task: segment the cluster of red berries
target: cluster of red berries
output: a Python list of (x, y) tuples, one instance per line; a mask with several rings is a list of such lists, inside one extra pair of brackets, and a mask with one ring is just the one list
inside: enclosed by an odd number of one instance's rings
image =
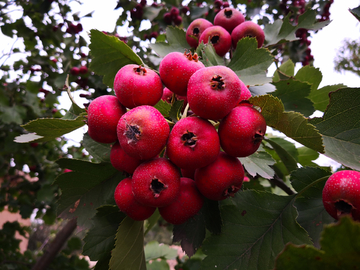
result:
[(232, 48), (236, 48), (238, 41), (245, 37), (255, 37), (257, 40), (259, 49), (263, 45), (265, 38), (263, 29), (257, 24), (251, 21), (245, 21), (245, 17), (237, 8), (227, 7), (219, 11), (214, 18), (213, 23), (203, 18), (196, 19), (191, 22), (186, 32), (186, 40), (191, 47), (195, 48), (202, 42), (206, 44), (210, 42), (219, 56), (224, 56)]
[(141, 20), (143, 16), (144, 10), (142, 9), (146, 6), (147, 2), (146, 0), (141, 0), (141, 2), (136, 5), (130, 12), (130, 13), (132, 20)]
[(326, 21), (330, 19), (330, 11), (329, 11), (332, 4), (333, 4), (333, 0), (329, 0), (325, 5), (323, 9), (323, 11), (321, 15), (321, 19), (320, 17), (319, 21)]
[[(83, 66), (85, 65), (78, 67), (72, 67), (70, 70), (70, 74), (74, 76), (78, 76), (77, 78), (75, 82), (82, 88), (85, 89), (88, 85), (88, 78), (84, 77), (81, 76), (88, 73), (88, 70), (87, 66)], [(81, 75), (79, 76), (77, 75)]]
[[(238, 158), (253, 154), (259, 147), (266, 131), (266, 123), (264, 117), (247, 101), (251, 96), (249, 90), (232, 70), (224, 66), (205, 67), (196, 54), (173, 52), (165, 56), (160, 63), (159, 72), (134, 64), (125, 65), (117, 72), (114, 82), (115, 95), (103, 95), (93, 100), (88, 107), (88, 134), (94, 141), (112, 144), (110, 160), (115, 169), (128, 173), (129, 177), (121, 181), (114, 192), (115, 200), (120, 210), (135, 220), (146, 220), (158, 208), (161, 215), (168, 223), (181, 224), (200, 211), (205, 197), (211, 200), (222, 200), (234, 195), (241, 188), (244, 177), (244, 169)], [(166, 100), (170, 90), (172, 99), (182, 99), (189, 103), (183, 112), (181, 119), (173, 123), (164, 117), (154, 106), (162, 99)], [(214, 125), (215, 121), (218, 125), (218, 131)]]
[(173, 6), (170, 10), (170, 11), (165, 13), (163, 16), (164, 22), (169, 25), (173, 23), (175, 24), (173, 25), (179, 26), (182, 22), (182, 18), (180, 14), (180, 12), (178, 8)]

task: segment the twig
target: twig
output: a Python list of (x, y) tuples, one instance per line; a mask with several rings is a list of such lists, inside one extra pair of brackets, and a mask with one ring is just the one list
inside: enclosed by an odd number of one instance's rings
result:
[(75, 230), (77, 226), (77, 220), (78, 219), (74, 218), (70, 220), (69, 220), (65, 226), (58, 232), (55, 238), (49, 245), (42, 256), (41, 256), (33, 267), (32, 270), (43, 270), (48, 269), (49, 264), (50, 264), (59, 252), (67, 240), (72, 234)]
[(292, 189), (285, 184), (284, 181), (275, 174), (274, 178), (270, 179), (269, 181), (281, 189), (286, 193), (289, 195), (294, 195), (295, 193)]

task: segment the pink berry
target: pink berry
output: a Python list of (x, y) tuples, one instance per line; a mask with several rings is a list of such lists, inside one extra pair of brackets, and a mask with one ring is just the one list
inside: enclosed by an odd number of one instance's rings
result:
[(202, 18), (198, 18), (191, 22), (186, 32), (186, 38), (187, 42), (192, 48), (196, 48), (198, 46), (200, 37), (202, 33), (203, 33), (205, 29), (214, 25), (209, 21), (207, 20)]
[(218, 25), (223, 27), (224, 28), (231, 34), (231, 33), (235, 27), (236, 27), (245, 21), (245, 18), (241, 12), (234, 8), (229, 7), (223, 9), (218, 12), (214, 18), (214, 25)]
[(201, 35), (199, 41), (199, 43), (204, 42), (202, 43), (207, 44), (209, 41), (211, 45), (212, 44), (217, 54), (222, 57), (230, 50), (232, 44), (231, 36), (228, 31), (224, 28), (220, 26), (216, 25), (218, 26), (212, 26), (205, 29)]

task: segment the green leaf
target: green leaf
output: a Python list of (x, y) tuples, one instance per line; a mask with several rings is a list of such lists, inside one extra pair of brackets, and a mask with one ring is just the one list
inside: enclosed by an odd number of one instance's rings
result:
[(296, 149), (293, 143), (287, 141), (281, 138), (271, 138), (265, 140), (270, 144), (277, 154), (282, 162), (285, 166), (289, 173), (294, 170), (298, 169), (297, 162), (297, 156), (298, 154)]
[(145, 255), (145, 259), (146, 261), (160, 259), (167, 260), (171, 260), (176, 258), (178, 254), (177, 250), (172, 248), (165, 244), (160, 244), (156, 241), (152, 241), (148, 243), (147, 243), (144, 249)]
[(69, 218), (77, 217), (79, 227), (85, 229), (91, 227), (92, 223), (91, 219), (96, 213), (96, 209), (102, 205), (107, 204), (115, 204), (113, 195), (117, 185), (124, 177), (122, 174), (114, 169), (110, 163), (99, 163), (99, 164), (73, 159), (58, 159), (57, 164), (62, 168), (66, 168), (72, 170), (71, 172), (61, 174), (56, 178), (55, 182), (61, 190), (61, 195), (57, 203), (58, 205), (58, 212), (62, 218)]
[(240, 40), (237, 45), (232, 58), (228, 66), (230, 68), (238, 75), (245, 85), (256, 85), (263, 84), (267, 83), (271, 81), (271, 77), (266, 77), (266, 71), (273, 62), (273, 57), (270, 52), (270, 51), (264, 48), (257, 48), (257, 42), (255, 38), (248, 38), (248, 37)]
[(312, 30), (316, 30), (320, 29), (324, 27), (330, 23), (329, 21), (317, 22), (316, 16), (317, 12), (314, 10), (308, 10), (298, 17), (298, 21), (297, 25), (293, 25), (293, 24), (290, 20), (292, 13), (289, 13), (283, 20), (279, 19), (272, 24), (267, 24), (264, 29), (266, 42), (267, 46), (271, 46), (288, 41), (292, 41), (298, 39), (295, 34), (297, 29), (302, 28)]
[(257, 270), (272, 269), (277, 255), (284, 247), (286, 243), (291, 242), (296, 244), (311, 243), (305, 230), (300, 227), (296, 220), (297, 212), (293, 205), (295, 196), (279, 196), (270, 193), (248, 190), (239, 193), (232, 199), (233, 205), (225, 205), (221, 208), (221, 212), (224, 224), (221, 235), (212, 235), (205, 240), (202, 249), (207, 256), (204, 260), (200, 269), (224, 269), (233, 270), (238, 269)]
[(275, 270), (286, 270), (290, 269), (295, 270), (305, 269), (314, 270), (323, 269), (332, 270), (355, 269), (360, 269), (360, 223), (352, 221), (350, 217), (344, 217), (336, 224), (327, 225), (322, 235), (321, 242), (321, 249), (316, 249), (315, 247), (306, 245), (297, 246), (292, 244), (287, 245), (277, 259)]
[(202, 41), (198, 46), (196, 50), (197, 55), (198, 54), (201, 61), (206, 67), (211, 66), (221, 65), (225, 65), (224, 59), (217, 54), (212, 44), (210, 43), (204, 44)]
[(154, 107), (166, 118), (170, 117), (170, 112), (172, 109), (172, 105), (167, 102), (163, 100), (160, 100)]
[(10, 106), (12, 107), (6, 106), (2, 106), (0, 103), (0, 121), (7, 124), (14, 123), (20, 125), (23, 123), (23, 119), (26, 118), (26, 108), (22, 106), (18, 105)]
[(201, 245), (205, 237), (205, 232), (206, 232), (205, 228), (206, 226), (202, 211), (201, 211), (196, 215), (189, 219), (184, 223), (178, 225), (174, 225), (173, 230), (173, 242), (175, 243), (180, 242), (182, 248), (185, 253), (190, 257), (194, 255), (196, 251)]
[(160, 261), (155, 261), (147, 262), (146, 265), (146, 269), (149, 270), (170, 270), (169, 266), (167, 262), (167, 261), (162, 260)]
[(326, 181), (331, 174), (331, 171), (319, 168), (305, 167), (292, 172), (290, 179), (293, 187), (299, 193), (295, 202), (295, 205), (299, 213), (297, 220), (302, 227), (307, 231), (315, 246), (319, 246), (320, 236), (324, 225), (333, 221), (333, 219), (326, 211), (323, 205), (322, 198), (322, 191)]
[(85, 236), (84, 241), (83, 254), (90, 257), (91, 261), (96, 261), (109, 256), (115, 244), (115, 236), (119, 225), (126, 216), (125, 214), (121, 213), (116, 205), (104, 205), (95, 210), (98, 210), (93, 218), (94, 224)]
[(319, 166), (311, 161), (317, 160), (316, 159), (319, 157), (319, 153), (307, 147), (299, 147), (298, 149), (297, 147), (298, 155), (298, 162), (303, 166)]
[(360, 21), (360, 6), (357, 7), (353, 9), (349, 9), (350, 13), (359, 21)]
[(126, 217), (121, 223), (116, 234), (116, 238), (115, 247), (111, 253), (111, 257), (109, 265), (111, 270), (133, 269), (140, 270), (146, 270), (146, 265), (144, 251), (144, 247), (143, 222), (135, 221), (128, 217)]
[(316, 123), (316, 128), (319, 130), (323, 137), (325, 148), (325, 155), (344, 165), (353, 169), (360, 170), (360, 121), (359, 123), (360, 115), (360, 88), (343, 88), (331, 93), (330, 96), (330, 102), (321, 121)]
[[(21, 126), (29, 132), (31, 132), (34, 134), (31, 136), (25, 134), (15, 137), (15, 142), (27, 142), (34, 141), (33, 139), (36, 138), (35, 141), (40, 142), (44, 142), (48, 141), (53, 140), (61, 136), (77, 129), (85, 125), (83, 113), (73, 120), (60, 119), (56, 118), (42, 118), (30, 121), (30, 122)], [(39, 135), (41, 138), (38, 138)]]
[(149, 45), (151, 49), (155, 51), (160, 57), (164, 57), (168, 54), (172, 52), (180, 52), (184, 53), (185, 51), (190, 49), (190, 47), (187, 42), (186, 39), (186, 33), (183, 29), (177, 28), (179, 27), (168, 26), (166, 29), (166, 35), (167, 43), (165, 42), (156, 42), (155, 44), (151, 44)]
[(90, 137), (87, 132), (83, 137), (82, 143), (84, 147), (94, 159), (98, 162), (110, 162), (110, 157), (111, 145), (109, 144), (104, 144), (96, 142), (90, 138)]
[(324, 112), (326, 109), (328, 105), (330, 100), (329, 98), (329, 94), (341, 88), (345, 88), (346, 86), (342, 84), (339, 84), (335, 85), (331, 85), (323, 87), (320, 89), (312, 89), (310, 94), (308, 98), (313, 102), (314, 106), (315, 109)]
[(311, 86), (311, 91), (315, 91), (318, 87), (322, 80), (322, 74), (320, 70), (319, 69), (309, 65), (302, 67), (297, 73), (294, 78), (302, 82), (306, 82), (310, 84)]
[(176, 100), (172, 105), (170, 110), (169, 113), (169, 117), (176, 123), (179, 119), (180, 121), (180, 115), (183, 107), (184, 101), (182, 100)]
[(311, 85), (305, 82), (301, 82), (291, 78), (287, 80), (283, 80), (273, 83), (276, 87), (276, 91), (272, 93), (272, 95), (279, 98), (282, 102), (286, 111), (294, 111), (302, 113), (306, 116), (310, 116), (314, 112), (314, 108), (312, 102), (307, 97), (310, 93), (311, 89)]
[(114, 78), (119, 69), (128, 64), (134, 64), (143, 65), (142, 59), (135, 53), (132, 50), (127, 44), (121, 41), (117, 37), (113, 36), (107, 35), (97, 30), (90, 30), (90, 40), (91, 42), (89, 46), (90, 50), (90, 54), (92, 55), (92, 60), (90, 64), (90, 68), (99, 75), (104, 75), (103, 80), (104, 84), (108, 85), (109, 87), (113, 87)]
[(287, 79), (293, 76), (294, 76), (295, 66), (291, 59), (289, 59), (281, 65), (275, 72), (273, 78), (273, 82), (276, 82), (283, 79)]
[(247, 157), (242, 158), (238, 158), (244, 166), (246, 170), (251, 176), (255, 177), (257, 174), (264, 178), (269, 179), (273, 178), (274, 174), (274, 170), (269, 166), (271, 166), (275, 163), (274, 159), (267, 153), (263, 151), (259, 151)]
[(205, 222), (206, 229), (210, 231), (213, 234), (220, 234), (221, 232), (222, 223), (219, 206), (219, 202), (217, 201), (210, 200), (206, 198), (204, 198), (204, 203), (202, 208), (200, 211), (204, 218)]
[(250, 102), (255, 105), (260, 107), (262, 110), (262, 114), (266, 120), (268, 126), (272, 127), (284, 133), (285, 135), (306, 146), (321, 153), (325, 152), (322, 142), (322, 137), (314, 125), (310, 124), (306, 118), (299, 113), (295, 112), (285, 112), (284, 107), (281, 101), (277, 98), (270, 95), (264, 95), (250, 98)]

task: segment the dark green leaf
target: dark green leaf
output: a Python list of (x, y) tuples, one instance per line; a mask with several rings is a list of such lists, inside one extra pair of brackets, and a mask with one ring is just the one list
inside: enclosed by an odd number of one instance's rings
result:
[(310, 116), (314, 112), (314, 108), (312, 102), (307, 97), (309, 96), (311, 89), (311, 85), (305, 82), (301, 82), (294, 79), (287, 79), (289, 80), (284, 80), (273, 83), (276, 87), (276, 91), (272, 93), (272, 95), (279, 98), (282, 102), (286, 111), (293, 111), (302, 113), (306, 116)]
[(275, 270), (286, 270), (290, 269), (294, 270), (307, 269), (312, 270), (325, 269), (329, 270), (360, 269), (360, 223), (352, 221), (350, 217), (343, 217), (338, 223), (326, 226), (322, 235), (321, 242), (321, 249), (314, 248), (316, 247), (304, 245), (298, 246), (291, 244), (287, 245), (277, 259)]
[(302, 144), (308, 147), (321, 153), (325, 152), (324, 151), (322, 141), (322, 137), (314, 125), (310, 124), (306, 118), (299, 113), (295, 112), (284, 112), (284, 107), (281, 101), (277, 98), (270, 95), (266, 95), (262, 96), (252, 97), (249, 101), (253, 104), (260, 107), (262, 110), (262, 114), (265, 118), (268, 126), (270, 126), (282, 132), (289, 137)]
[(60, 119), (56, 118), (44, 118), (33, 120), (26, 124), (21, 126), (26, 130), (33, 133), (31, 137), (29, 134), (24, 134), (16, 137), (14, 141), (21, 143), (33, 141), (42, 142), (53, 140), (61, 136), (77, 129), (85, 125), (83, 113), (73, 120)]
[(175, 27), (170, 26), (166, 28), (166, 37), (168, 42), (157, 42), (154, 44), (149, 44), (150, 48), (154, 50), (160, 57), (163, 57), (172, 52), (180, 52), (184, 53), (185, 51), (190, 49), (190, 47), (187, 42), (186, 39), (186, 32), (182, 29)]
[(278, 196), (270, 193), (247, 190), (239, 193), (232, 200), (234, 205), (224, 205), (221, 209), (221, 213), (224, 223), (221, 235), (214, 235), (207, 238), (204, 242), (202, 249), (207, 256), (201, 265), (201, 269), (224, 269), (233, 270), (238, 269), (257, 270), (273, 269), (276, 256), (284, 247), (289, 241), (296, 244), (311, 243), (305, 230), (300, 227), (296, 220), (297, 212), (293, 205), (295, 196)]
[(319, 157), (319, 153), (307, 147), (299, 147), (298, 149), (297, 147), (298, 155), (298, 162), (303, 166), (319, 166), (311, 161), (317, 160), (316, 159)]
[(279, 138), (270, 138), (266, 140), (272, 147), (276, 152), (282, 162), (285, 166), (289, 173), (294, 170), (298, 168), (297, 164), (297, 160), (298, 154), (294, 145), (294, 144), (283, 139)]
[(117, 37), (104, 34), (100, 31), (96, 30), (91, 30), (90, 38), (91, 42), (89, 46), (92, 59), (90, 67), (93, 71), (99, 75), (104, 75), (103, 82), (110, 87), (112, 87), (116, 73), (118, 72), (120, 68), (128, 64), (134, 64), (143, 65), (143, 62), (139, 56), (135, 53), (132, 50), (127, 44), (119, 40)]
[(342, 84), (338, 84), (336, 85), (332, 85), (323, 87), (319, 89), (312, 89), (312, 90), (308, 98), (313, 102), (314, 106), (315, 109), (324, 112), (326, 109), (329, 103), (330, 97), (329, 99), (329, 94), (332, 92), (337, 90), (341, 88), (345, 88), (346, 86)]
[(349, 9), (350, 13), (355, 16), (355, 17), (359, 22), (360, 20), (360, 6), (357, 7), (352, 9)]
[(110, 162), (110, 157), (111, 145), (109, 144), (104, 144), (96, 142), (90, 138), (90, 137), (87, 132), (86, 134), (84, 134), (83, 140), (82, 142), (84, 147), (94, 159), (98, 162)]
[(322, 191), (326, 181), (331, 174), (331, 172), (320, 168), (304, 167), (292, 172), (291, 177), (291, 183), (295, 190), (299, 192), (296, 200), (295, 205), (299, 213), (297, 220), (302, 227), (307, 231), (315, 246), (319, 246), (320, 236), (324, 225), (333, 221), (333, 220), (324, 208), (322, 200)]
[(144, 251), (144, 247), (143, 222), (135, 221), (128, 217), (126, 217), (121, 223), (116, 234), (116, 238), (115, 247), (111, 253), (111, 257), (109, 265), (111, 270), (130, 269), (142, 270), (146, 270), (146, 265)]
[(318, 87), (322, 80), (322, 74), (320, 70), (319, 69), (309, 65), (302, 67), (297, 73), (294, 78), (302, 82), (306, 82), (310, 84), (311, 86), (311, 91), (315, 91)]
[(360, 170), (360, 121), (359, 123), (360, 115), (360, 88), (343, 88), (331, 93), (330, 96), (330, 102), (321, 121), (316, 124), (316, 128), (319, 130), (323, 137), (325, 148), (325, 155), (346, 166), (355, 169)]
[(182, 224), (174, 225), (173, 232), (173, 242), (175, 243), (180, 242), (182, 248), (185, 253), (190, 257), (194, 255), (196, 251), (201, 245), (205, 237), (205, 221), (201, 210), (199, 213)]
[(211, 66), (222, 65), (226, 64), (224, 62), (224, 59), (217, 54), (214, 48), (211, 43), (204, 44), (202, 41), (198, 46), (196, 50), (197, 54), (198, 54), (201, 61), (206, 67)]
[(267, 153), (263, 151), (259, 151), (247, 157), (243, 158), (239, 158), (241, 162), (244, 166), (246, 170), (251, 176), (255, 177), (257, 174), (264, 178), (269, 179), (273, 178), (274, 174), (274, 171), (270, 166), (274, 164), (275, 162), (271, 156)]
[(58, 185), (62, 192), (58, 204), (58, 213), (60, 213), (62, 218), (69, 218), (77, 217), (80, 228), (89, 228), (92, 224), (91, 218), (95, 215), (96, 209), (102, 205), (111, 203), (114, 204), (114, 191), (117, 185), (124, 177), (121, 173), (115, 170), (110, 163), (99, 163), (99, 164), (73, 159), (61, 159), (56, 162), (62, 168), (66, 168), (72, 170), (72, 172), (63, 173), (56, 178), (55, 183)]
[(257, 42), (255, 38), (242, 38), (238, 43), (236, 49), (230, 62), (228, 66), (230, 68), (238, 75), (245, 85), (257, 85), (267, 83), (271, 81), (271, 77), (266, 77), (266, 71), (273, 61), (273, 57), (270, 52), (270, 51), (264, 48), (257, 48)]
[(89, 256), (92, 261), (100, 260), (109, 256), (115, 244), (115, 236), (119, 225), (126, 216), (124, 213), (120, 212), (118, 207), (115, 205), (105, 205), (98, 208), (96, 213), (93, 219), (94, 224), (85, 236), (84, 241), (83, 254)]

